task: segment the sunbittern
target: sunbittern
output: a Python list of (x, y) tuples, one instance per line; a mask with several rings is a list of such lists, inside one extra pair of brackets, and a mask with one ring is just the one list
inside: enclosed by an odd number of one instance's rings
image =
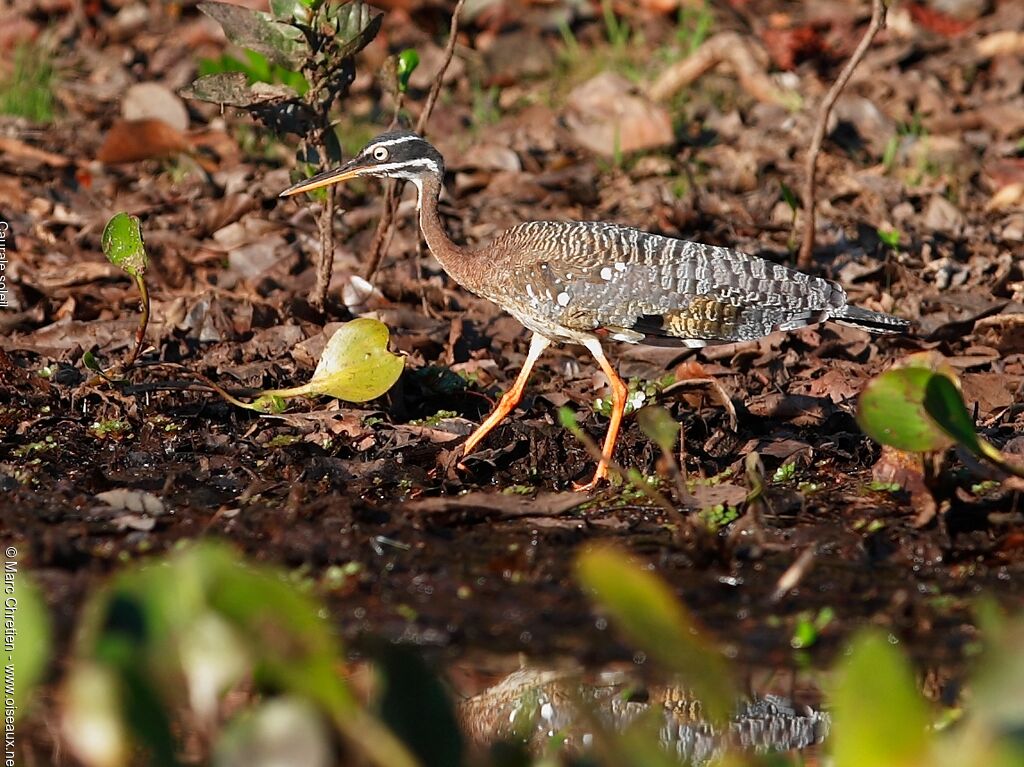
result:
[(833, 281), (805, 274), (739, 251), (651, 234), (629, 227), (597, 222), (529, 222), (506, 230), (485, 247), (470, 249), (451, 241), (437, 211), (444, 173), (444, 159), (432, 145), (413, 132), (393, 131), (374, 138), (351, 161), (288, 188), (280, 196), (291, 196), (362, 176), (404, 179), (417, 186), (420, 229), (432, 254), (451, 277), (463, 287), (498, 304), (533, 332), (525, 363), (512, 387), (501, 398), (496, 408), (463, 445), (466, 455), (518, 405), (532, 368), (543, 350), (553, 342), (571, 342), (587, 347), (609, 380), (612, 391), (612, 410), (601, 458), (592, 481), (576, 489), (589, 490), (607, 476), (629, 390), (603, 353), (604, 339), (651, 345), (693, 347), (755, 339), (776, 331), (790, 330), (831, 319), (876, 332), (901, 332), (910, 324), (898, 318), (848, 305), (845, 290)]

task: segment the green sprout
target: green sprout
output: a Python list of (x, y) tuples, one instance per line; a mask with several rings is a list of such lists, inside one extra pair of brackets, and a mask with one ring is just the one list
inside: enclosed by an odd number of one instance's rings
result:
[[(150, 318), (150, 297), (144, 277), (149, 261), (144, 244), (138, 217), (120, 211), (109, 220), (103, 231), (101, 241), (104, 254), (109, 262), (121, 269), (134, 279), (139, 290), (141, 298), (141, 314), (139, 326), (136, 332), (135, 343), (132, 353), (125, 365), (125, 369), (130, 368), (138, 357), (145, 339), (145, 334)], [(91, 362), (86, 359), (86, 366)]]

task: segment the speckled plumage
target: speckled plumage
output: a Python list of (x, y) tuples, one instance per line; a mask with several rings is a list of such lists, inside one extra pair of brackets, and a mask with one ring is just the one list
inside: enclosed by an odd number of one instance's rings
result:
[(839, 285), (734, 250), (650, 234), (636, 229), (597, 222), (532, 222), (509, 229), (487, 246), (494, 282), (475, 286), (478, 292), (502, 306), (530, 328), (555, 340), (578, 340), (579, 333), (596, 333), (632, 343), (700, 346), (708, 343), (750, 340), (777, 330), (788, 330), (835, 317), (843, 318), (847, 296)]
[(401, 177), (417, 185), (420, 226), (429, 249), (448, 274), (463, 287), (495, 302), (534, 332), (523, 369), (498, 406), (465, 443), (465, 453), (473, 449), (518, 403), (533, 365), (550, 342), (582, 343), (593, 355), (612, 384), (612, 412), (601, 460), (592, 481), (579, 489), (591, 488), (606, 475), (629, 390), (604, 355), (602, 341), (609, 338), (623, 342), (697, 347), (712, 343), (752, 340), (775, 331), (790, 330), (830, 319), (879, 332), (902, 332), (908, 325), (903, 319), (850, 306), (840, 285), (734, 250), (656, 235), (614, 224), (591, 222), (530, 222), (506, 230), (487, 245), (473, 249), (452, 243), (439, 219), (438, 204), (443, 176), (443, 159), (434, 147), (412, 132), (398, 131), (377, 136), (350, 163), (287, 189), (284, 195), (310, 190), (358, 176)]

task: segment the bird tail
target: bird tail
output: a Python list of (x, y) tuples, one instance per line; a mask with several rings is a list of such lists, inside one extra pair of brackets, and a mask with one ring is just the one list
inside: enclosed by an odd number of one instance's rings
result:
[(908, 332), (911, 323), (904, 319), (887, 314), (864, 309), (855, 306), (847, 305), (831, 316), (832, 320), (843, 324), (867, 330), (874, 333), (887, 334), (896, 334)]

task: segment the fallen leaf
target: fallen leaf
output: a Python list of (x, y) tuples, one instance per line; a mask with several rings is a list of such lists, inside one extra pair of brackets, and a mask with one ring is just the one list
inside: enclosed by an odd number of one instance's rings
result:
[(97, 155), (97, 159), (104, 163), (111, 164), (127, 163), (168, 157), (188, 152), (190, 147), (186, 138), (181, 132), (159, 119), (127, 120), (119, 119), (111, 126)]

